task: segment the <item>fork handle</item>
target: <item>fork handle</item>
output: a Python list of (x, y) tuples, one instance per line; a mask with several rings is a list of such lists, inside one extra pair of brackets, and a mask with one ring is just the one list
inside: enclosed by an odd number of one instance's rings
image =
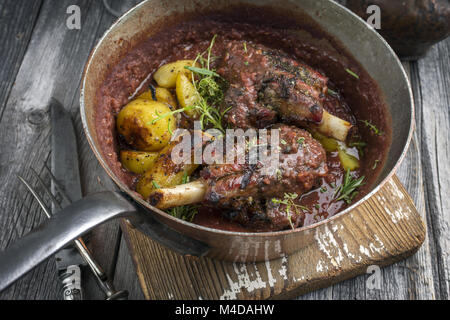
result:
[(114, 192), (105, 192), (92, 195), (72, 204), (61, 211), (32, 232), (12, 245), (5, 251), (0, 253), (0, 292), (8, 287), (35, 267), (53, 255), (74, 240), (99, 225), (112, 219), (122, 217), (135, 218), (139, 217), (139, 209), (131, 202), (125, 199), (121, 194)]

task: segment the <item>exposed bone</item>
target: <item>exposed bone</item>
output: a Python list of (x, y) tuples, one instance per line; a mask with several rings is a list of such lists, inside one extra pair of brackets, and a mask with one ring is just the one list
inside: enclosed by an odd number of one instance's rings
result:
[(150, 194), (148, 200), (151, 205), (159, 209), (164, 210), (172, 208), (186, 205), (195, 204), (203, 201), (206, 191), (206, 186), (201, 181), (195, 181), (190, 183), (168, 188), (159, 189)]
[(322, 124), (318, 125), (317, 130), (321, 133), (329, 137), (331, 137), (344, 142), (346, 141), (348, 133), (352, 126), (350, 123), (331, 114), (324, 110)]

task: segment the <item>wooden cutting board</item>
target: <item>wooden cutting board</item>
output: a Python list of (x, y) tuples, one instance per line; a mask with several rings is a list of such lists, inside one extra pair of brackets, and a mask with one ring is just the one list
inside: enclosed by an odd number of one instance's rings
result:
[(122, 226), (145, 297), (152, 300), (181, 299), (185, 300), (210, 299), (283, 299), (293, 298), (311, 291), (331, 285), (367, 272), (370, 266), (384, 267), (404, 259), (418, 251), (425, 238), (425, 226), (410, 197), (395, 175), (383, 188), (370, 199), (338, 221), (330, 221), (325, 229), (316, 232), (315, 237), (316, 241), (294, 254), (272, 261), (248, 264), (217, 261), (206, 258), (185, 257), (166, 249), (123, 222)]

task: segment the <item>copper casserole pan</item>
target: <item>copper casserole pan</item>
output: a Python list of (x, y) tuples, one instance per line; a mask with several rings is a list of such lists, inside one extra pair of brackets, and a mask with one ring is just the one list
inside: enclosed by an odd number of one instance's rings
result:
[[(1, 266), (0, 285), (3, 281), (2, 274), (13, 273), (9, 280), (30, 269), (59, 250), (72, 240), (107, 220), (120, 217), (129, 219), (132, 224), (151, 238), (180, 253), (226, 260), (246, 262), (270, 260), (296, 251), (314, 241), (314, 234), (324, 228), (332, 219), (336, 222), (373, 195), (392, 177), (404, 157), (412, 136), (413, 129), (414, 109), (412, 93), (407, 76), (400, 62), (385, 40), (358, 17), (345, 8), (331, 1), (319, 0), (278, 1), (274, 0), (230, 0), (224, 1), (204, 0), (200, 2), (192, 0), (173, 1), (147, 0), (134, 7), (124, 15), (106, 32), (92, 52), (86, 66), (82, 81), (80, 107), (81, 116), (85, 132), (92, 149), (100, 163), (122, 192), (109, 192), (90, 196), (73, 205), (32, 234), (24, 238), (14, 247), (15, 253), (9, 254), (14, 262), (8, 267)], [(383, 171), (368, 194), (352, 206), (327, 220), (307, 227), (287, 231), (264, 233), (246, 233), (223, 231), (204, 227), (177, 219), (151, 206), (119, 180), (108, 165), (105, 156), (101, 151), (95, 127), (95, 114), (98, 90), (112, 67), (129, 51), (157, 31), (165, 21), (178, 14), (194, 11), (198, 13), (213, 8), (218, 11), (237, 4), (263, 5), (309, 16), (326, 32), (341, 43), (365, 69), (379, 86), (392, 116), (392, 134), (394, 138)]]

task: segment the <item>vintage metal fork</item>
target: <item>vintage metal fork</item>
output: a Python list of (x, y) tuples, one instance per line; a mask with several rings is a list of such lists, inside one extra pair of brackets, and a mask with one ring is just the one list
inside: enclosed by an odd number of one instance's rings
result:
[[(88, 265), (95, 277), (100, 288), (106, 296), (106, 300), (124, 300), (128, 299), (128, 291), (117, 291), (102, 268), (95, 260), (81, 237), (73, 241), (74, 245), (83, 259)], [(33, 188), (29, 182), (19, 175), (18, 178), (28, 189), (37, 201), (49, 220), (52, 216), (52, 212), (46, 204), (43, 197)], [(31, 168), (31, 173), (42, 187), (57, 210), (61, 210), (62, 206), (56, 197), (33, 168)], [(64, 291), (72, 292), (73, 286), (76, 281), (73, 276), (76, 276), (76, 270), (67, 270), (65, 274), (61, 277), (64, 287)], [(60, 194), (67, 203), (71, 203), (70, 198), (65, 193), (62, 187), (61, 187), (49, 168), (45, 165), (43, 166), (49, 175), (52, 182)]]

